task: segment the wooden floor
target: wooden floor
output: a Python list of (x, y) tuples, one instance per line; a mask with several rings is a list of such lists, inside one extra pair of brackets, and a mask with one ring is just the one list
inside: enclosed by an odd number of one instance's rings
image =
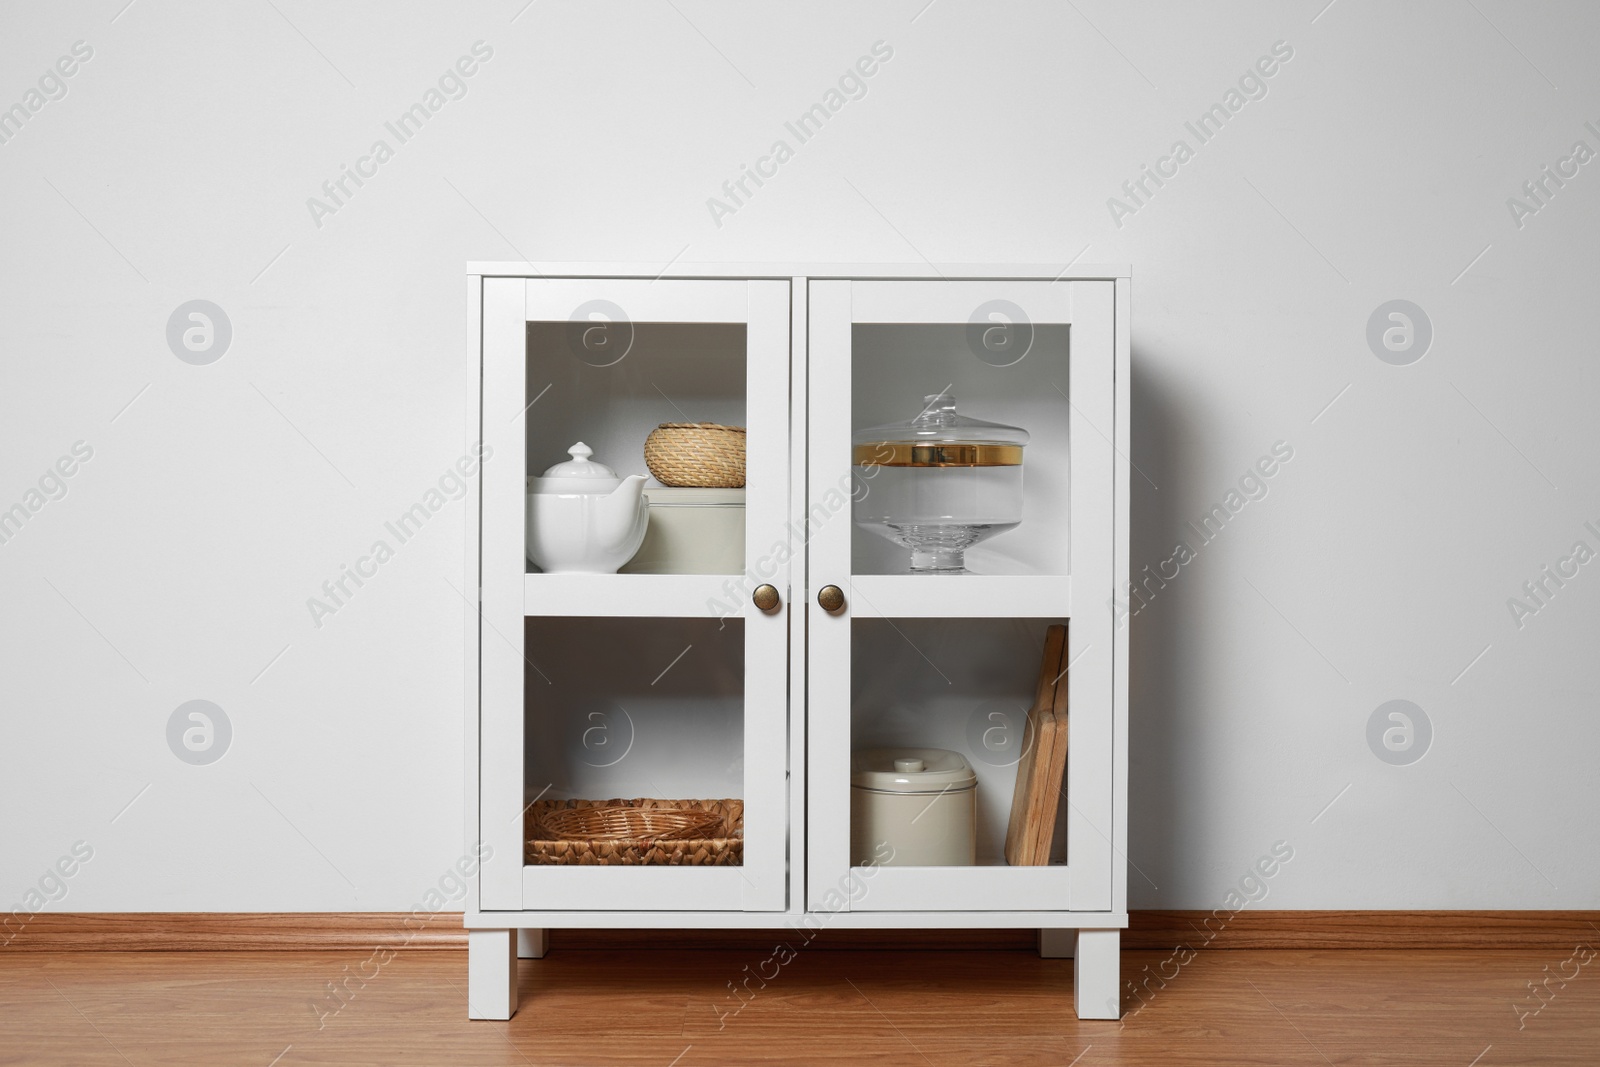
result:
[[(1143, 1002), (1130, 1000), (1123, 1022), (1077, 1022), (1071, 1010), (1071, 960), (1043, 960), (1022, 951), (878, 952), (803, 950), (781, 967), (750, 951), (625, 952), (557, 950), (544, 960), (521, 963), (522, 1010), (509, 1024), (466, 1021), (464, 952), (403, 950), (387, 962), (366, 952), (10, 953), (0, 950), (0, 1064), (143, 1065), (461, 1065), (634, 1064), (668, 1067), (726, 1064), (1018, 1065), (1219, 1064), (1593, 1065), (1600, 1062), (1600, 961), (1547, 950), (1202, 950), (1182, 966), (1166, 952), (1124, 952), (1124, 977), (1164, 971)], [(746, 977), (745, 967), (777, 975), (740, 1006), (726, 985)], [(326, 984), (361, 973), (370, 975), (339, 1010)], [(1541, 1008), (1527, 986), (1550, 977)]]

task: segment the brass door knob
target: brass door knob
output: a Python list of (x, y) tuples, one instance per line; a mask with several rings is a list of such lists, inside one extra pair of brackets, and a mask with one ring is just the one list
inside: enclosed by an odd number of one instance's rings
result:
[(755, 589), (752, 596), (753, 603), (761, 611), (771, 613), (781, 606), (781, 597), (777, 589), (772, 584), (762, 584)]
[(827, 585), (820, 590), (817, 597), (818, 604), (824, 611), (835, 614), (841, 611), (846, 603), (842, 590), (837, 585)]

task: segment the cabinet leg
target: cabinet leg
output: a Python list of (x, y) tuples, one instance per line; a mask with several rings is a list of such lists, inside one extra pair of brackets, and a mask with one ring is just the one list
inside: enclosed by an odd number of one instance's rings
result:
[(517, 932), (509, 929), (473, 929), (468, 931), (468, 1019), (509, 1020), (518, 1008), (517, 967)]
[(1078, 930), (1074, 929), (1040, 928), (1038, 932), (1038, 953), (1041, 958), (1071, 958), (1075, 956)]
[(1076, 1014), (1079, 1019), (1119, 1019), (1121, 1014), (1120, 945), (1120, 929), (1082, 929), (1077, 932), (1076, 955), (1074, 961), (1074, 989)]
[(522, 959), (542, 959), (546, 955), (549, 945), (549, 937), (548, 930), (543, 928), (517, 930), (517, 958)]

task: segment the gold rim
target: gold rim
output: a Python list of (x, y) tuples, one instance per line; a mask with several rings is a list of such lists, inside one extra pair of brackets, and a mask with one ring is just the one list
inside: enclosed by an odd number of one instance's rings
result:
[(1023, 446), (1011, 444), (880, 442), (868, 444), (854, 446), (854, 464), (862, 466), (918, 467), (963, 467), (1016, 466), (1022, 464)]

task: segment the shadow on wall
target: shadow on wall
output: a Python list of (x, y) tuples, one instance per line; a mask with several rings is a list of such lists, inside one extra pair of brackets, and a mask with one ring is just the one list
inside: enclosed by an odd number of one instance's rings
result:
[[(1149, 606), (1126, 618), (1130, 630), (1129, 821), (1128, 907), (1138, 909), (1174, 907), (1169, 894), (1160, 888), (1173, 870), (1185, 869), (1184, 840), (1196, 814), (1181, 805), (1187, 771), (1191, 769), (1189, 733), (1194, 724), (1184, 722), (1182, 622), (1172, 603), (1151, 599)], [(1193, 436), (1187, 431), (1181, 398), (1141, 371), (1147, 350), (1135, 344), (1132, 354), (1131, 406), (1132, 432), (1131, 512), (1130, 579), (1134, 579), (1146, 564), (1170, 557), (1172, 532), (1179, 526), (1179, 448)], [(1162, 595), (1169, 597), (1179, 592), (1175, 585)]]

